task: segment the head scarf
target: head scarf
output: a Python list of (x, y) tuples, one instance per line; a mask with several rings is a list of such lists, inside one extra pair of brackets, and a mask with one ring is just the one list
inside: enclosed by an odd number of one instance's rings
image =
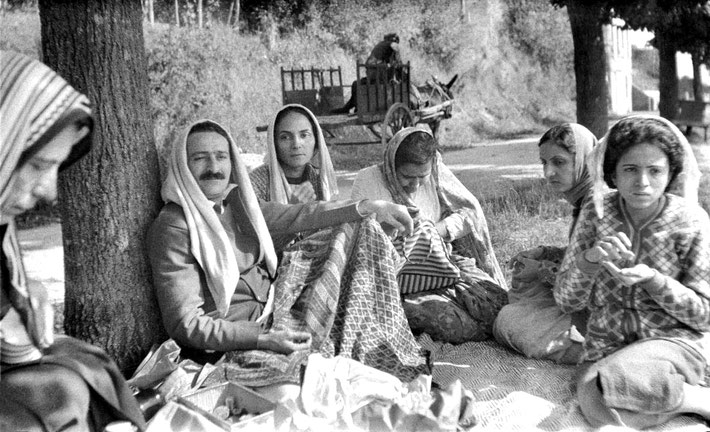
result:
[(314, 151), (314, 159), (318, 158), (315, 166), (320, 170), (319, 179), (323, 196), (318, 198), (324, 201), (329, 201), (338, 194), (337, 182), (332, 162), (326, 144), (321, 127), (314, 114), (303, 105), (295, 104), (288, 104), (279, 109), (269, 125), (267, 133), (267, 151), (264, 163), (268, 165), (270, 174), (269, 195), (271, 201), (288, 204), (292, 191), (278, 159), (276, 144), (276, 119), (282, 111), (292, 108), (299, 108), (298, 112), (303, 112), (309, 117), (314, 128), (313, 132), (316, 140)]
[[(485, 216), (478, 200), (470, 192), (443, 163), (440, 153), (436, 151), (430, 177), (435, 185), (442, 211), (445, 217), (457, 211), (463, 215), (471, 231), (469, 235), (457, 241), (467, 249), (466, 253), (476, 259), (477, 264), (503, 288), (507, 287), (504, 276), (496, 257), (493, 249)], [(389, 141), (385, 150), (383, 163), (380, 167), (386, 181), (388, 189), (393, 198), (394, 202), (409, 207), (414, 207), (415, 203), (402, 187), (396, 177), (395, 158), (398, 149), (403, 140), (409, 135), (415, 132), (422, 132), (431, 136), (431, 132), (419, 126), (400, 129)]]
[[(698, 203), (698, 191), (701, 174), (692, 149), (687, 139), (679, 129), (671, 122), (663, 117), (652, 115), (632, 115), (619, 120), (638, 119), (653, 119), (665, 125), (678, 139), (684, 153), (683, 165), (680, 171), (669, 185), (667, 191), (676, 195), (680, 196), (693, 203)], [(603, 165), (608, 143), (608, 132), (595, 149), (589, 161), (593, 184), (593, 199), (596, 212), (599, 218), (603, 218), (603, 198), (607, 188), (604, 178)]]
[[(91, 128), (89, 101), (46, 65), (17, 53), (0, 50), (0, 118), (2, 122), (0, 129), (0, 203), (4, 202), (12, 190), (13, 177), (21, 160), (38, 151), (51, 139), (67, 125), (81, 121)], [(13, 308), (12, 314), (17, 314), (14, 324), (3, 322), (3, 362), (25, 361), (38, 354), (36, 349), (31, 353), (33, 347), (44, 348), (53, 343), (52, 309), (43, 286), (28, 286), (20, 253), (14, 220), (10, 219), (2, 244), (3, 251), (6, 257), (11, 281), (7, 295)], [(89, 136), (75, 145), (66, 161), (61, 165), (62, 169), (89, 150)], [(18, 332), (24, 332), (24, 337), (16, 338)], [(15, 337), (13, 343), (7, 340)]]
[(591, 189), (592, 182), (587, 165), (587, 161), (588, 157), (597, 144), (597, 138), (585, 127), (576, 123), (567, 123), (573, 133), (574, 144), (572, 148), (566, 148), (567, 151), (574, 153), (574, 184), (572, 188), (564, 193), (565, 199), (577, 208), (583, 199)]
[(228, 190), (238, 188), (249, 220), (253, 225), (260, 244), (259, 260), (263, 259), (270, 274), (275, 275), (277, 263), (273, 243), (250, 182), (246, 167), (242, 162), (235, 142), (225, 128), (215, 122), (208, 120), (200, 120), (190, 125), (176, 138), (168, 163), (168, 172), (162, 187), (161, 194), (164, 201), (176, 203), (182, 207), (188, 227), (191, 252), (205, 273), (208, 288), (215, 302), (216, 308), (223, 318), (226, 314), (240, 276), (235, 254), (227, 234), (214, 208), (215, 203), (207, 199), (189, 169), (187, 161), (187, 137), (196, 124), (209, 123), (221, 129), (229, 144), (232, 163), (232, 178), (234, 182)]

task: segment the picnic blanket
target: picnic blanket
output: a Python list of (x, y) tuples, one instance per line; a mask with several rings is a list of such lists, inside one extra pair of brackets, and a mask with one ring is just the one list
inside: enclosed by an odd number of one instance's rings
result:
[[(433, 379), (444, 387), (459, 378), (464, 387), (472, 391), (475, 398), (473, 413), (479, 421), (475, 431), (548, 431), (589, 432), (598, 430), (590, 426), (583, 417), (576, 399), (574, 387), (576, 367), (557, 364), (551, 361), (531, 359), (509, 350), (493, 341), (471, 342), (455, 345), (432, 341), (428, 335), (424, 334), (417, 338), (423, 349), (430, 350), (433, 364)], [(661, 426), (646, 430), (655, 431), (692, 432), (709, 430), (708, 425), (698, 416), (681, 416)], [(608, 430), (621, 431), (633, 429), (608, 426)]]
[[(308, 331), (313, 335), (311, 351), (331, 356), (340, 355), (391, 374), (406, 382), (429, 370), (426, 357), (417, 344), (404, 315), (396, 279), (399, 257), (378, 223), (372, 218), (319, 231), (285, 250), (275, 287), (274, 311), (272, 328)], [(286, 382), (300, 383), (302, 370), (310, 353), (306, 350), (287, 355), (261, 350), (227, 352), (219, 378), (254, 387)]]

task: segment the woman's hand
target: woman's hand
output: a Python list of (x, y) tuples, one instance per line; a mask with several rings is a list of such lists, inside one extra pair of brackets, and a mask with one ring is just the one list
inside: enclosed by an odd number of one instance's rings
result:
[(655, 276), (655, 271), (646, 265), (644, 264), (638, 264), (632, 267), (626, 268), (620, 268), (612, 262), (608, 261), (604, 261), (601, 263), (612, 275), (612, 276), (624, 285), (629, 286), (651, 280)]
[(311, 334), (307, 332), (294, 331), (290, 330), (277, 330), (279, 331), (270, 330), (269, 332), (259, 335), (257, 341), (257, 349), (262, 350), (267, 350), (285, 354), (289, 354), (293, 352), (310, 349), (312, 341)]
[(618, 232), (612, 235), (606, 236), (596, 242), (594, 246), (585, 252), (585, 257), (589, 262), (596, 263), (601, 263), (611, 261), (618, 261), (622, 259), (631, 261), (635, 258), (635, 254), (631, 250), (632, 245), (627, 235), (622, 232)]
[(289, 202), (291, 204), (297, 204), (311, 202), (317, 200), (316, 194), (312, 184), (307, 181), (299, 185), (291, 185), (291, 194)]

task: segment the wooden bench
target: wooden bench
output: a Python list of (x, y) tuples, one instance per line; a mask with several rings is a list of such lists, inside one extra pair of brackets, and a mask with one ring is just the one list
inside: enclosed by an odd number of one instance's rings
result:
[(710, 102), (684, 100), (679, 100), (678, 115), (673, 119), (673, 123), (679, 126), (686, 126), (686, 135), (690, 133), (692, 127), (702, 127), (704, 130), (704, 142), (707, 142), (708, 129), (710, 126)]

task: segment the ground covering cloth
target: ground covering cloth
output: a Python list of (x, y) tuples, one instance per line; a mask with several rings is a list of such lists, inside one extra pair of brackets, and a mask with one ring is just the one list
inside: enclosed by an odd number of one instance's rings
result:
[[(399, 261), (397, 253), (377, 222), (369, 217), (362, 221), (324, 230), (306, 238), (285, 251), (275, 286), (273, 328), (310, 331), (313, 337), (312, 350), (329, 356), (338, 355), (354, 359), (395, 376), (406, 383), (422, 373), (429, 373), (427, 360), (410, 330), (401, 305), (398, 286), (395, 277)], [(217, 372), (218, 377), (255, 387), (284, 382), (300, 383), (301, 371), (309, 353), (305, 351), (285, 355), (267, 351), (253, 350), (249, 351), (233, 351), (226, 354), (225, 362)]]
[[(432, 341), (428, 335), (424, 334), (417, 339), (422, 347), (430, 352), (433, 369), (433, 380), (444, 387), (458, 378), (464, 387), (472, 391), (476, 400), (473, 405), (473, 413), (479, 422), (476, 431), (550, 431), (588, 432), (599, 430), (625, 431), (630, 429), (611, 426), (596, 430), (584, 419), (575, 395), (574, 378), (578, 367), (558, 364), (552, 361), (527, 358), (492, 341), (472, 342), (456, 345)], [(680, 416), (667, 423), (647, 430), (652, 431), (680, 431), (685, 432), (708, 431), (709, 427), (700, 417)]]

